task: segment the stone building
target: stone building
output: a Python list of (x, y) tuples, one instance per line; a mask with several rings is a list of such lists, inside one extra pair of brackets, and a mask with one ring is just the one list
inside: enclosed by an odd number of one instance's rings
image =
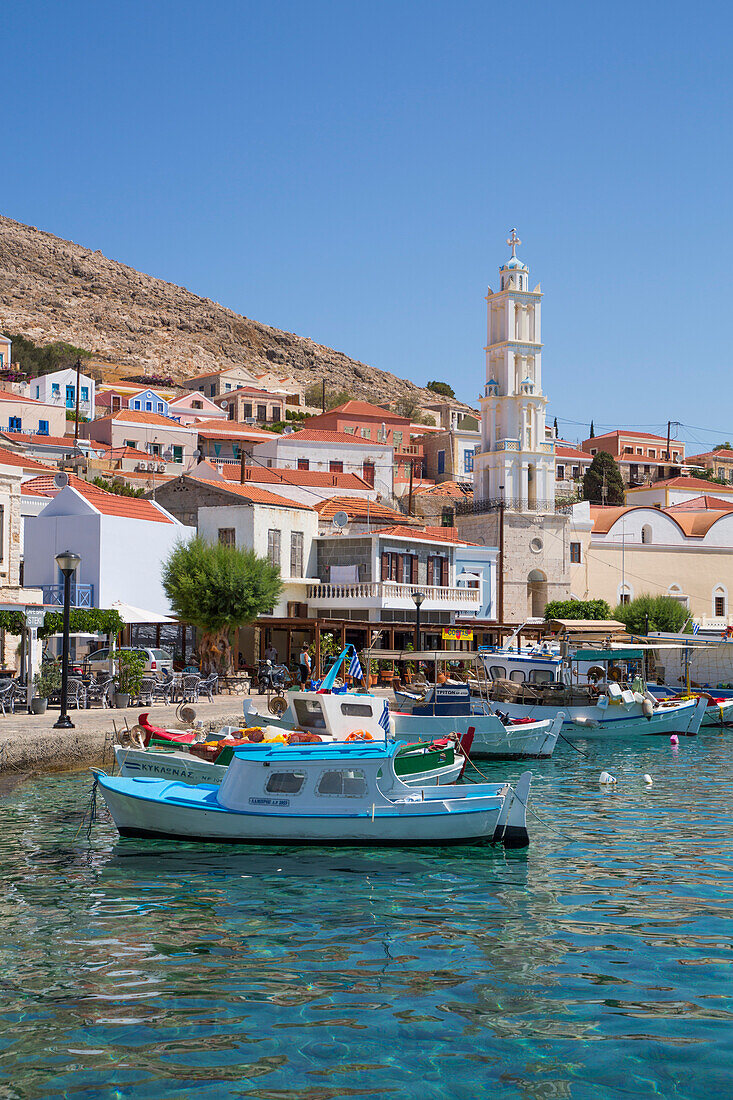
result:
[(520, 241), (514, 229), (508, 241), (513, 255), (500, 269), (499, 291), (487, 291), (486, 386), (481, 400), (482, 420), (481, 449), (474, 457), (474, 500), (456, 504), (456, 522), (463, 539), (499, 548), (497, 612), (500, 622), (518, 622), (542, 616), (547, 601), (569, 597), (569, 566), (568, 509), (556, 509), (554, 440), (546, 432), (545, 413), (548, 398), (542, 392), (540, 306), (542, 296), (539, 285), (529, 290), (529, 269), (515, 254)]

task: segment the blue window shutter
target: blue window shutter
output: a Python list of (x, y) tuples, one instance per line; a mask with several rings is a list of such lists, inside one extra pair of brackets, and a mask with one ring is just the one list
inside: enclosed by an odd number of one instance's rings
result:
[(439, 474), (445, 472), (445, 451), (440, 449), (437, 453), (437, 471)]

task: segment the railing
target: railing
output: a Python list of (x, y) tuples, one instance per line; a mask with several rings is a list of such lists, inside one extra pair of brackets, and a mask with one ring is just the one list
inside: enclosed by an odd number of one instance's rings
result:
[(554, 442), (544, 442), (539, 444), (539, 451), (541, 452), (553, 454), (554, 452)]
[(494, 449), (496, 451), (514, 451), (518, 452), (520, 449), (520, 441), (517, 439), (500, 439), (502, 440), (497, 440)]
[(479, 607), (481, 601), (479, 588), (408, 584), (387, 581), (338, 584), (321, 583), (308, 586), (307, 599), (311, 601), (366, 601), (401, 600), (413, 607), (412, 592), (422, 592), (425, 597), (425, 603), (453, 604), (458, 603)]
[[(90, 608), (94, 607), (93, 598), (93, 584), (74, 584), (70, 585), (71, 606), (79, 608)], [(42, 585), (43, 603), (47, 605), (63, 606), (64, 600), (64, 584), (54, 584)]]
[(404, 455), (423, 456), (423, 445), (408, 444), (400, 444), (393, 447), (394, 455)]
[(468, 515), (485, 514), (499, 511), (502, 505), (508, 511), (525, 512), (523, 511), (554, 512), (565, 514), (570, 513), (574, 502), (538, 499), (534, 500), (507, 497), (504, 501), (498, 498), (468, 500), (456, 502), (455, 509), (455, 515)]

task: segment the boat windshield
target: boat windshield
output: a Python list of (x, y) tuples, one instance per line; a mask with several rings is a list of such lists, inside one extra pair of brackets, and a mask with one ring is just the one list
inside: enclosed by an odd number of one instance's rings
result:
[(367, 784), (365, 772), (360, 769), (334, 769), (324, 771), (319, 780), (316, 790), (317, 794), (323, 796), (350, 797), (365, 797), (367, 792)]
[(305, 729), (326, 730), (326, 725), (325, 718), (320, 700), (316, 699), (295, 699), (293, 703), (298, 724)]

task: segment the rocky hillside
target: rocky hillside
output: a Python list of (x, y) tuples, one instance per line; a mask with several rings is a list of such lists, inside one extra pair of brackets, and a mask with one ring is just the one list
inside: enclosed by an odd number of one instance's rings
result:
[(237, 364), (264, 370), (281, 370), (304, 384), (322, 380), (357, 397), (377, 402), (407, 397), (420, 403), (435, 396), (405, 380), (352, 359), (342, 353), (250, 319), (173, 284), (155, 278), (51, 234), (0, 216), (0, 330), (25, 335), (39, 343), (62, 340), (90, 350), (101, 365), (118, 366), (130, 374), (155, 373), (180, 379)]

